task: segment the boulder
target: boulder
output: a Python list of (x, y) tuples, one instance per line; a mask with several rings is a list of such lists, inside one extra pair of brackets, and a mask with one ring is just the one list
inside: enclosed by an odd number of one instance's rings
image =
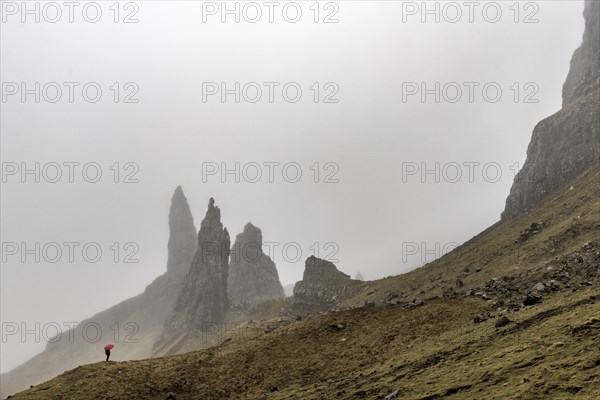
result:
[(497, 328), (502, 327), (510, 323), (511, 322), (509, 318), (505, 316), (501, 316), (495, 323), (495, 327)]
[(533, 286), (532, 291), (538, 292), (540, 293), (545, 291), (546, 287), (543, 282), (538, 282), (537, 284)]
[(538, 292), (534, 290), (533, 290), (528, 293), (527, 294), (523, 302), (524, 305), (533, 305), (539, 303), (542, 299), (542, 295)]

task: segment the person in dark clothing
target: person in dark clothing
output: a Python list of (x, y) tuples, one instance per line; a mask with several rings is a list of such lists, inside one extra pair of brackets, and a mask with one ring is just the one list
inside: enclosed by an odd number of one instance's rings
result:
[(106, 358), (106, 362), (110, 361), (109, 360), (110, 355), (111, 353), (110, 349), (105, 349)]

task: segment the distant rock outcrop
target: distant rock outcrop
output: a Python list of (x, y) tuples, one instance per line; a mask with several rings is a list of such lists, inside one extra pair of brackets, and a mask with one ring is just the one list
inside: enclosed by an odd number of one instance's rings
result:
[(522, 168), (516, 176), (501, 217), (504, 219), (511, 218), (526, 211), (548, 195), (580, 174), (600, 162), (600, 51), (599, 46), (600, 2), (586, 0), (584, 10), (585, 30), (581, 47), (576, 50), (571, 61), (571, 67), (563, 88), (563, 109), (537, 124), (533, 132), (532, 138), (527, 150), (527, 159)]
[(354, 279), (359, 281), (363, 281), (365, 280), (361, 273), (359, 272), (361, 271), (357, 272), (354, 278)]
[[(101, 343), (115, 342), (117, 349), (112, 357), (116, 360), (139, 359), (149, 357), (153, 352), (153, 343), (161, 337), (166, 322), (172, 314), (177, 295), (181, 289), (183, 278), (187, 273), (197, 248), (196, 230), (190, 209), (181, 187), (177, 187), (172, 198), (169, 215), (168, 271), (155, 279), (141, 294), (126, 300), (83, 321), (71, 331), (62, 333), (60, 340), (48, 343), (45, 350), (11, 371), (2, 375), (1, 398), (44, 381), (79, 365), (102, 361)], [(84, 328), (91, 325), (96, 326), (102, 335), (97, 342), (85, 339)], [(115, 325), (124, 334), (120, 342), (114, 338)]]
[(329, 307), (355, 294), (361, 282), (350, 278), (350, 276), (345, 274), (337, 269), (333, 263), (311, 256), (306, 261), (303, 279), (296, 284), (294, 288), (294, 305), (299, 306), (321, 309)]
[(228, 281), (228, 292), (233, 299), (252, 306), (268, 300), (286, 297), (281, 284), (275, 264), (268, 255), (264, 254), (262, 248), (262, 233), (260, 229), (248, 222), (244, 228), (243, 232), (237, 235), (235, 243), (231, 250)]
[(182, 289), (175, 304), (173, 317), (168, 326), (167, 331), (181, 332), (198, 331), (204, 330), (208, 324), (215, 324), (223, 322), (228, 308), (227, 284), (229, 263), (230, 239), (228, 232), (221, 222), (221, 216), (220, 209), (214, 205), (214, 199), (211, 197), (206, 215), (202, 222), (198, 236), (198, 248), (184, 281)]

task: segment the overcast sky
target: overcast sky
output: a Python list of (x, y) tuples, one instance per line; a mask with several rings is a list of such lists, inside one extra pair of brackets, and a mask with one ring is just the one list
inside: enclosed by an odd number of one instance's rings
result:
[[(312, 254), (335, 260), (339, 269), (354, 276), (358, 271), (369, 280), (405, 272), (465, 241), (498, 220), (518, 165), (522, 165), (534, 124), (561, 108), (561, 91), (572, 53), (582, 40), (582, 1), (522, 2), (517, 11), (512, 2), (497, 2), (503, 15), (494, 23), (496, 7), (478, 4), (469, 23), (469, 8), (461, 6), (462, 18), (457, 18), (456, 9), (440, 3), (440, 23), (430, 14), (423, 24), (419, 2), (359, 1), (321, 2), (317, 16), (311, 2), (298, 2), (303, 15), (294, 23), (296, 9), (281, 2), (269, 23), (269, 9), (259, 1), (263, 17), (255, 24), (256, 7), (240, 8), (240, 23), (230, 14), (224, 24), (213, 4), (189, 1), (139, 1), (126, 7), (121, 2), (118, 17), (110, 2), (99, 2), (102, 15), (97, 23), (86, 22), (81, 7), (74, 10), (71, 24), (66, 6), (58, 23), (56, 11), (40, 2), (40, 23), (26, 15), (4, 3), (1, 30), (1, 102), (2, 216), (1, 321), (28, 325), (79, 321), (140, 292), (166, 269), (169, 203), (174, 189), (182, 184), (198, 228), (212, 195), (233, 238), (249, 221), (261, 228), (284, 285), (301, 280), (305, 259)], [(23, 343), (15, 337), (2, 344), (1, 370), (5, 373), (45, 347), (31, 337)], [(23, 243), (31, 249), (40, 243), (39, 264), (30, 253), (22, 263)], [(431, 92), (421, 101), (421, 83), (431, 90), (440, 82), (440, 103)], [(232, 93), (221, 99), (221, 83), (235, 93), (235, 83), (240, 82), (240, 103)], [(221, 177), (221, 167), (233, 170), (240, 165), (240, 182), (231, 174)], [(33, 174), (21, 175), (23, 166), (33, 169), (40, 164), (40, 183)], [(422, 167), (433, 170), (438, 162), (439, 174), (420, 175)], [(76, 242), (72, 263), (65, 242)], [(40, 82), (40, 103), (35, 103), (35, 82)], [(93, 21), (96, 9), (87, 7), (85, 17)], [(57, 164), (61, 166), (62, 177), (54, 184)], [(100, 99), (93, 103), (97, 86), (103, 91)], [(99, 166), (102, 176), (97, 183), (92, 182)], [(463, 96), (452, 104), (458, 86)], [(58, 246), (63, 256), (52, 263)], [(74, 169), (73, 182), (69, 182), (69, 164)], [(253, 103), (259, 86), (263, 97)], [(69, 84), (73, 89), (73, 102), (69, 102)], [(22, 88), (33, 90), (22, 99)], [(58, 88), (63, 96), (53, 104)], [(494, 103), (497, 87), (503, 94)], [(258, 164), (263, 178), (255, 179)], [(81, 253), (87, 243), (87, 261)]]

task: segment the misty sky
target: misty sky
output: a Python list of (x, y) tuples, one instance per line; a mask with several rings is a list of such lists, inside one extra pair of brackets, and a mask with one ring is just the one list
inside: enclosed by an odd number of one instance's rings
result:
[[(403, 1), (340, 1), (319, 7), (318, 24), (310, 2), (299, 2), (303, 14), (298, 23), (285, 22), (280, 7), (269, 24), (266, 7), (259, 23), (221, 21), (221, 14), (203, 16), (202, 1), (137, 1), (137, 8), (120, 9), (117, 24), (110, 2), (101, 2), (102, 17), (98, 23), (85, 22), (80, 9), (74, 11), (74, 22), (69, 24), (66, 7), (58, 23), (21, 21), (21, 13), (4, 12), (1, 27), (1, 153), (3, 172), (1, 220), (3, 259), (1, 271), (1, 321), (21, 324), (77, 322), (136, 294), (166, 270), (169, 204), (174, 189), (181, 184), (190, 204), (198, 229), (212, 195), (233, 238), (248, 221), (263, 229), (263, 241), (273, 243), (272, 254), (284, 286), (301, 280), (305, 259), (312, 254), (335, 260), (339, 270), (373, 279), (403, 273), (437, 256), (423, 253), (422, 243), (436, 254), (465, 241), (498, 220), (516, 170), (523, 163), (534, 124), (560, 109), (562, 88), (572, 53), (581, 43), (583, 1), (529, 2), (537, 7), (519, 8), (518, 23), (510, 2), (499, 2), (503, 14), (498, 23), (486, 22), (479, 6), (470, 24), (466, 7), (459, 22), (421, 20), (421, 14), (403, 16)], [(45, 347), (31, 336), (23, 344), (17, 336), (2, 343), (1, 369), (5, 373)], [(62, 258), (52, 264), (52, 249), (36, 263), (33, 255), (7, 254), (8, 243), (78, 243), (71, 263), (64, 244)], [(455, 104), (428, 94), (423, 104), (419, 93), (403, 100), (403, 92), (423, 82), (431, 89), (455, 81), (464, 92)], [(55, 86), (50, 85), (37, 104), (33, 95), (7, 94), (24, 81), (30, 90), (54, 81), (63, 89), (62, 98), (53, 104)], [(203, 98), (203, 90), (218, 88), (222, 81), (230, 89), (252, 82), (236, 104), (232, 93), (222, 103), (220, 93)], [(233, 174), (203, 176), (203, 170), (223, 164), (232, 170), (238, 162), (245, 173), (237, 184)], [(9, 174), (14, 166), (33, 168), (37, 162), (47, 173), (36, 184), (34, 175)], [(84, 99), (81, 87), (91, 82), (102, 89), (102, 97), (95, 104)], [(83, 259), (82, 246), (96, 242), (103, 252), (96, 263)], [(441, 176), (402, 175), (410, 167), (434, 169), (439, 162)], [(484, 99), (482, 86), (491, 83), (490, 98), (499, 86), (503, 93), (496, 103)], [(103, 175), (96, 184), (84, 180), (81, 166), (91, 163), (85, 178), (93, 180), (98, 165)], [(286, 101), (281, 88), (288, 83), (288, 100), (293, 100), (297, 86), (303, 91), (297, 102)], [(69, 103), (66, 82), (74, 82), (74, 100)], [(61, 165), (62, 179), (55, 183), (53, 163)], [(74, 183), (69, 182), (66, 163), (74, 163)], [(477, 83), (472, 103), (465, 82)], [(269, 181), (266, 163), (275, 163), (273, 181)], [(136, 251), (137, 263), (124, 263), (125, 256)], [(262, 178), (253, 184), (257, 164), (262, 166)], [(272, 82), (275, 98), (269, 103), (269, 87), (263, 82)], [(442, 94), (455, 99), (455, 84)], [(262, 99), (252, 104), (257, 88), (262, 88)], [(126, 16), (140, 20), (136, 23), (122, 23)], [(462, 178), (456, 179), (456, 165), (461, 166)], [(446, 9), (448, 19), (455, 18), (454, 10)], [(323, 23), (325, 17), (340, 20), (336, 23)], [(294, 181), (298, 165), (303, 176)], [(47, 18), (54, 18), (54, 10), (47, 9)], [(473, 165), (472, 183), (467, 165)], [(538, 23), (522, 23), (527, 18)]]

